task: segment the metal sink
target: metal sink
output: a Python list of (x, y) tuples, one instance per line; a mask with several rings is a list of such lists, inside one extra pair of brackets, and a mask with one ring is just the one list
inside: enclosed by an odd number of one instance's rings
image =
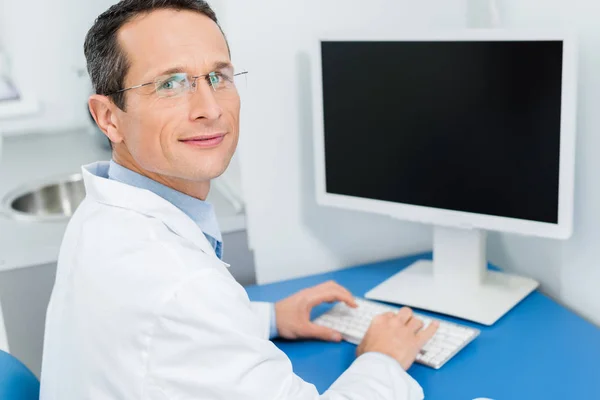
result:
[(80, 173), (60, 178), (49, 179), (24, 186), (8, 194), (3, 201), (3, 206), (4, 210), (8, 215), (17, 219), (36, 221), (51, 221), (62, 220), (70, 218), (85, 197), (85, 189), (82, 177)]

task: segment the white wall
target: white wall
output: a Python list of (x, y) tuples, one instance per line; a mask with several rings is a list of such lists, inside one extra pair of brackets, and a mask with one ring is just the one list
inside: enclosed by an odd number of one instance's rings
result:
[(64, 128), (71, 128), (89, 125), (86, 103), (90, 88), (87, 74), (79, 76), (78, 71), (85, 70), (85, 62), (83, 54), (83, 43), (85, 34), (98, 14), (115, 1), (107, 0), (82, 1), (78, 0), (55, 0), (51, 1), (37, 0), (24, 1), (14, 0), (0, 0), (0, 33), (3, 37), (0, 41), (8, 51), (15, 76), (22, 89), (33, 94), (41, 103), (41, 110), (38, 115), (0, 121), (0, 126), (5, 133), (15, 133), (30, 130), (46, 131)]
[(274, 0), (228, 0), (223, 6), (226, 29), (232, 46), (234, 62), (250, 71), (247, 91), (243, 99), (242, 126), (240, 152), (243, 180), (243, 188), (248, 210), (249, 235), (255, 255), (258, 282), (262, 283), (335, 269), (359, 263), (427, 250), (431, 247), (430, 230), (425, 227), (391, 220), (383, 217), (318, 207), (314, 199), (312, 153), (311, 77), (309, 67), (312, 46), (319, 33), (343, 30), (365, 30), (369, 32), (394, 33), (403, 29), (456, 28), (465, 26), (466, 6), (463, 0), (379, 0), (375, 1), (321, 0), (288, 1)]
[[(576, 31), (579, 37), (579, 78), (577, 152), (575, 203), (575, 233), (570, 240), (563, 242), (524, 238), (508, 235), (492, 235), (489, 245), (489, 256), (492, 261), (509, 269), (535, 277), (541, 281), (543, 290), (590, 320), (600, 324), (600, 292), (597, 288), (600, 282), (600, 188), (596, 174), (600, 169), (600, 159), (597, 154), (600, 144), (600, 114), (598, 110), (600, 103), (600, 27), (600, 2), (593, 0), (499, 0), (498, 5), (501, 28), (556, 28)], [(470, 26), (485, 26), (487, 17), (481, 0), (470, 0)]]

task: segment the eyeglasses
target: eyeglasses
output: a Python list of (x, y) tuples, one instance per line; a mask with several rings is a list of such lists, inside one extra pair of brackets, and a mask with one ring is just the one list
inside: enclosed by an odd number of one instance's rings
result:
[(198, 84), (197, 80), (202, 77), (212, 88), (214, 92), (221, 92), (225, 93), (235, 91), (236, 87), (236, 82), (239, 78), (248, 74), (248, 70), (237, 73), (233, 73), (233, 68), (226, 68), (218, 71), (211, 72), (205, 75), (191, 76), (186, 73), (176, 73), (158, 76), (153, 81), (119, 90), (109, 94), (110, 95), (123, 92), (134, 89), (154, 85), (154, 90), (157, 95), (162, 98), (170, 98), (179, 97), (188, 92), (195, 92)]

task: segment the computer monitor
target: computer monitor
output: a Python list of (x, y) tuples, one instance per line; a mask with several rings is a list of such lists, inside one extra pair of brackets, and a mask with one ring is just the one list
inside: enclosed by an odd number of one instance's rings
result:
[(366, 297), (446, 314), (487, 325), (491, 325), (535, 289), (539, 283), (529, 278), (488, 270), (485, 252), (486, 231), (490, 230), (559, 239), (569, 238), (572, 231), (575, 146), (576, 66), (575, 43), (566, 35), (475, 30), (454, 34), (431, 34), (393, 38), (339, 37), (320, 40), (314, 59), (314, 142), (317, 202), (322, 205), (388, 215), (395, 218), (433, 224), (433, 261), (420, 261), (393, 276), (367, 293)]

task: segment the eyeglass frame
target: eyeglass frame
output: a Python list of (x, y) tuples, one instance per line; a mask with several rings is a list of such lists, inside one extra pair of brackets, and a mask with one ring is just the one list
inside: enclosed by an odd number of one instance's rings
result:
[[(156, 83), (157, 76), (153, 81), (137, 85), (127, 88), (121, 89), (117, 91), (107, 94), (107, 96), (115, 95), (116, 94), (146, 86), (153, 84), (157, 84)], [(193, 80), (191, 87), (196, 87), (196, 80), (203, 77), (210, 76), (217, 73), (216, 71), (212, 71), (207, 74), (192, 76), (188, 77), (188, 79)], [(233, 74), (232, 78), (235, 78), (237, 76), (248, 74), (246, 70)], [(210, 83), (211, 87), (216, 91), (212, 83)], [(169, 75), (175, 75), (175, 73)]]

